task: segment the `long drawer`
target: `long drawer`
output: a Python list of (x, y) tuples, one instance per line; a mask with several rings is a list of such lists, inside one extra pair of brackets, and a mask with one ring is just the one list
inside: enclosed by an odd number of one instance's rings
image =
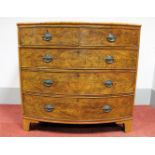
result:
[(128, 72), (124, 71), (108, 71), (88, 72), (84, 71), (72, 72), (62, 72), (58, 71), (53, 72), (39, 71), (35, 71), (23, 70), (21, 74), (22, 79), (22, 90), (25, 92), (47, 93), (56, 94), (70, 94), (77, 95), (75, 94), (84, 95), (98, 95), (111, 94), (128, 93), (132, 93), (134, 92), (135, 82), (135, 72), (129, 71)]
[(112, 97), (110, 98), (56, 98), (39, 96), (25, 95), (23, 97), (24, 115), (27, 117), (31, 117), (41, 119), (58, 120), (63, 121), (67, 120), (72, 121), (91, 121), (102, 120), (100, 121), (108, 120), (124, 118), (131, 117), (132, 113), (133, 103), (133, 96)]
[(41, 49), (21, 48), (20, 54), (21, 56), (21, 66), (24, 67), (29, 67), (50, 68), (56, 68), (61, 69), (68, 68), (75, 69), (79, 68), (83, 69), (136, 69), (137, 57), (137, 53), (139, 53), (135, 50), (121, 50), (91, 49)]
[(37, 26), (39, 27), (32, 27), (22, 28), (22, 26), (19, 30), (19, 44), (22, 46), (51, 46), (102, 46), (121, 46), (138, 47), (139, 43), (139, 30), (137, 29), (129, 29), (113, 28), (109, 27), (105, 28), (88, 28), (90, 27), (85, 28), (71, 27), (70, 28), (64, 27), (41, 27)]

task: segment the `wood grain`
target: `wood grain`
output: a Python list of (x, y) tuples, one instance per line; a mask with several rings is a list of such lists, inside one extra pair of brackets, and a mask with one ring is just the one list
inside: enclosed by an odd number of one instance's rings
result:
[[(132, 117), (133, 113), (134, 96), (136, 85), (136, 81), (140, 35), (140, 25), (135, 24), (117, 23), (101, 23), (51, 22), (44, 23), (18, 23), (18, 39), (19, 51), (20, 73), (21, 94), (23, 109), (23, 128), (28, 131), (30, 128), (31, 123), (45, 122), (79, 124), (92, 124), (114, 122), (118, 124), (124, 124), (125, 133), (131, 130)], [(46, 79), (53, 80), (54, 83), (49, 87), (43, 86), (43, 80)], [(116, 41), (110, 43), (107, 39), (107, 35), (111, 33), (116, 37)], [(53, 57), (53, 61), (46, 63), (42, 60), (45, 55), (49, 55)], [(52, 39), (48, 41), (43, 40), (43, 35), (47, 32), (52, 35)], [(104, 85), (105, 80), (113, 80), (113, 85), (110, 89)], [(108, 65), (104, 58), (110, 55), (114, 59), (113, 63), (109, 64)], [(53, 106), (54, 110), (50, 112), (45, 111), (45, 105), (49, 104)], [(112, 110), (106, 113), (103, 109), (104, 105), (109, 105)]]
[[(72, 28), (50, 27), (44, 28), (46, 27), (36, 27), (34, 28), (20, 28), (19, 31), (20, 38), (19, 43), (21, 45), (29, 45), (33, 46), (38, 45), (54, 46), (52, 45), (59, 46), (79, 46), (106, 46), (118, 46), (122, 47), (125, 46), (138, 47), (139, 40), (138, 39), (139, 34), (139, 30), (123, 29), (119, 28), (115, 29), (110, 27), (105, 29), (105, 28), (78, 28)], [(43, 39), (43, 35), (47, 32), (48, 32), (52, 35), (52, 39), (49, 41), (44, 41)], [(109, 42), (107, 39), (108, 34), (110, 34), (110, 33), (115, 35), (117, 39), (116, 40), (115, 42)]]
[[(43, 97), (41, 96), (24, 95), (24, 116), (35, 118), (40, 118), (52, 120), (63, 120), (88, 121), (117, 119), (129, 117), (131, 117), (133, 106), (133, 96), (122, 97), (110, 98), (91, 99), (87, 98), (82, 99), (60, 98)], [(54, 110), (50, 112), (46, 112), (44, 108), (46, 104), (50, 104), (54, 106)], [(110, 105), (112, 109), (110, 113), (105, 113), (102, 109), (104, 105)]]
[[(38, 72), (22, 71), (22, 79), (23, 91), (25, 92), (29, 91), (32, 92), (45, 93), (58, 94), (87, 95), (96, 95), (113, 94), (126, 93), (130, 93), (134, 91), (135, 79), (135, 73), (133, 72), (130, 73), (126, 72), (116, 72), (115, 74), (111, 72), (90, 73), (50, 73)], [(47, 87), (43, 85), (43, 81), (48, 79), (53, 81), (53, 84), (49, 87)], [(114, 85), (110, 88), (109, 88), (104, 85), (104, 82), (108, 80), (112, 80)]]
[[(79, 33), (77, 28), (69, 28), (71, 29), (63, 28), (22, 28), (20, 29), (19, 30), (19, 41), (21, 45), (54, 45), (61, 46), (65, 45), (66, 46), (68, 45), (73, 46), (77, 46), (79, 41), (79, 37), (78, 39)], [(52, 39), (49, 41), (45, 41), (43, 40), (43, 36), (46, 32), (50, 33), (52, 35)]]
[[(80, 45), (83, 46), (138, 46), (139, 42), (138, 38), (139, 34), (139, 31), (137, 30), (133, 30), (117, 29), (113, 29), (109, 28), (105, 29), (85, 28), (81, 28), (80, 33)], [(108, 34), (110, 34), (110, 33), (116, 36), (116, 41), (114, 42), (109, 42), (107, 39)]]
[[(21, 67), (27, 67), (31, 68), (32, 67), (45, 68), (49, 68), (54, 69), (52, 68), (63, 69), (80, 69), (86, 68), (93, 69), (91, 68), (98, 69), (136, 69), (137, 57), (138, 52), (135, 50), (117, 50), (87, 49), (37, 49), (21, 48), (20, 52), (21, 56), (21, 63), (22, 61)], [(45, 57), (47, 55), (53, 58), (52, 62), (46, 63), (48, 62), (43, 61), (43, 57)], [(113, 63), (109, 64), (105, 60), (107, 56), (112, 56), (114, 60)]]

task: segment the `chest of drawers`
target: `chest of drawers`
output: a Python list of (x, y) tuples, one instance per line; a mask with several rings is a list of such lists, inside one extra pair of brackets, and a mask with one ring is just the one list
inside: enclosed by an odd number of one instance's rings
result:
[(21, 91), (23, 111), (23, 128), (29, 131), (31, 122), (32, 123), (44, 122), (74, 124), (93, 124), (114, 122), (118, 124), (124, 124), (124, 128), (126, 132), (131, 130), (132, 116), (133, 110), (136, 79), (138, 56), (140, 32), (140, 25), (97, 23), (18, 23), (18, 33), (19, 53), (20, 67)]

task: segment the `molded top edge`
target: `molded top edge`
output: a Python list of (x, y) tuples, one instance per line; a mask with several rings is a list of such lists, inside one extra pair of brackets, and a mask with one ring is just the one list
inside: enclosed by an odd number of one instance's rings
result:
[(106, 23), (102, 22), (104, 23), (100, 22), (40, 22), (32, 23), (28, 22), (30, 23), (17, 23), (17, 26), (34, 26), (38, 25), (36, 26), (42, 25), (46, 25), (44, 26), (49, 25), (65, 25), (63, 26), (68, 25), (78, 26), (82, 25), (80, 26), (86, 25), (90, 26), (92, 25), (105, 26), (103, 25), (108, 26), (130, 26), (141, 27), (141, 25), (139, 24), (121, 23), (108, 23), (104, 22)]

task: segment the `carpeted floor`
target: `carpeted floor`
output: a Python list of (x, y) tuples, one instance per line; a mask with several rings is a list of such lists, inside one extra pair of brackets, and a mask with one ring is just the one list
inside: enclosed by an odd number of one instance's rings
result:
[(149, 106), (135, 106), (134, 111), (133, 128), (131, 132), (129, 133), (124, 133), (121, 127), (113, 123), (109, 124), (89, 125), (66, 125), (58, 124), (44, 123), (40, 123), (36, 125), (33, 125), (33, 130), (32, 130), (28, 132), (23, 130), (21, 124), (22, 117), (21, 112), (21, 106), (19, 105), (0, 105), (0, 136), (3, 137), (9, 136), (20, 137), (18, 136), (26, 137), (24, 136), (33, 137), (49, 137), (47, 136), (56, 137), (105, 137), (109, 136), (111, 137), (138, 136), (146, 136), (150, 137), (150, 136), (154, 137), (155, 135), (155, 108), (153, 108)]

